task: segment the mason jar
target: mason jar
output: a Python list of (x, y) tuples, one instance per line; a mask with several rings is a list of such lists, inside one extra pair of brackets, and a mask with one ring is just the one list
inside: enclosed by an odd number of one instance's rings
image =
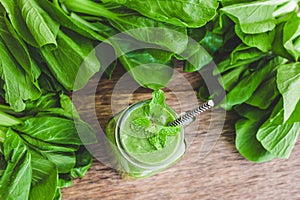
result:
[[(150, 102), (150, 100), (146, 100), (134, 104), (130, 106), (126, 109), (120, 112), (113, 117), (108, 123), (106, 129), (106, 134), (109, 140), (110, 146), (113, 152), (115, 163), (116, 163), (114, 167), (120, 172), (122, 178), (129, 179), (142, 178), (150, 176), (156, 173), (165, 169), (173, 164), (183, 156), (185, 152), (186, 147), (184, 139), (184, 130), (182, 126), (179, 132), (173, 136), (166, 136), (170, 138), (168, 138), (166, 145), (161, 149), (152, 150), (148, 152), (144, 149), (140, 153), (138, 146), (147, 143), (146, 139), (140, 138), (135, 139), (137, 140), (132, 140), (133, 145), (135, 146), (134, 151), (129, 151), (126, 145), (122, 139), (125, 137), (126, 127), (125, 128), (126, 121), (133, 112)], [(170, 107), (166, 106), (167, 111), (169, 112), (174, 120), (178, 117), (177, 113)]]

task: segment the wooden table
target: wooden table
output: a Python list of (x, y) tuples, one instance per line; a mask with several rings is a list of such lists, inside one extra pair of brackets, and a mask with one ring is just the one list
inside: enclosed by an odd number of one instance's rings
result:
[[(235, 138), (234, 125), (236, 118), (233, 113), (227, 113), (226, 120), (222, 133), (212, 151), (204, 158), (200, 158), (199, 153), (199, 147), (206, 136), (209, 137), (206, 133), (210, 119), (211, 112), (206, 112), (195, 122), (200, 124), (200, 128), (194, 132), (195, 136), (184, 157), (178, 162), (170, 168), (151, 177), (134, 181), (126, 181), (121, 179), (116, 171), (104, 165), (95, 159), (91, 169), (83, 179), (74, 181), (74, 185), (69, 188), (63, 189), (63, 200), (84, 199), (110, 199), (122, 200), (137, 199), (161, 199), (263, 199), (300, 199), (300, 146), (299, 141), (296, 145), (291, 156), (288, 160), (281, 160), (277, 159), (267, 163), (262, 163), (258, 164), (247, 161), (239, 154), (235, 148), (234, 142)], [(104, 78), (99, 82), (95, 99), (97, 115), (101, 127), (104, 127), (107, 122), (112, 115), (110, 101), (113, 89), (118, 80), (125, 72), (119, 69), (110, 80)], [(150, 90), (139, 88), (130, 98), (131, 103), (150, 98), (151, 94)], [(184, 73), (179, 69), (180, 75), (184, 75), (190, 83), (195, 91), (199, 86), (201, 78), (198, 73)], [(178, 111), (179, 106), (176, 102), (176, 99), (171, 91), (166, 90), (167, 103)], [(85, 108), (78, 108), (85, 111), (85, 117), (89, 115), (91, 108), (87, 104)], [(188, 101), (183, 109), (192, 108)], [(96, 84), (98, 80), (90, 80)], [(122, 93), (119, 100), (122, 101)]]

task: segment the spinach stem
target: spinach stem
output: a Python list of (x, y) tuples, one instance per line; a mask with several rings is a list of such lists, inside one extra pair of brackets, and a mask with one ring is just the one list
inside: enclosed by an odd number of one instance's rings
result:
[(115, 20), (118, 19), (118, 14), (112, 12), (104, 6), (98, 3), (88, 0), (62, 0), (61, 3), (63, 3), (68, 9), (72, 11), (77, 12), (84, 14), (92, 15), (106, 18)]

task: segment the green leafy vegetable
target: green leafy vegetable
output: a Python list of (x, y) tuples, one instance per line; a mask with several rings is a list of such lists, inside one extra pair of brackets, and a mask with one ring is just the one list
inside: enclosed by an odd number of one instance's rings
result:
[[(12, 196), (15, 199), (41, 199), (50, 200), (54, 199), (61, 187), (59, 184), (61, 180), (60, 175), (63, 174), (65, 178), (72, 178), (83, 177), (91, 165), (92, 161), (92, 157), (85, 149), (83, 144), (90, 144), (95, 142), (96, 140), (93, 130), (85, 123), (78, 118), (73, 118), (70, 99), (64, 95), (48, 94), (35, 101), (27, 102), (25, 111), (17, 113), (7, 107), (0, 108), (2, 115), (7, 118), (6, 122), (1, 124), (0, 129), (0, 161), (1, 159), (0, 170), (1, 173), (0, 180), (1, 199), (11, 199)], [(83, 141), (79, 136), (77, 129), (84, 134), (86, 134)], [(69, 113), (62, 114), (59, 109)]]
[(299, 104), (300, 100), (300, 92), (299, 88), (300, 82), (300, 63), (292, 63), (290, 64), (282, 65), (278, 68), (277, 81), (278, 88), (283, 97), (284, 109), (284, 122), (288, 121), (288, 120), (293, 113), (293, 112), (298, 113), (300, 112), (296, 109), (297, 104)]
[(282, 107), (282, 103), (281, 100), (273, 111), (270, 117), (259, 129), (256, 138), (261, 142), (265, 149), (266, 149), (273, 155), (280, 158), (288, 158), (295, 143), (299, 133), (300, 129), (300, 122), (292, 123), (283, 123), (283, 115), (284, 111)]
[(9, 161), (2, 176), (1, 175), (0, 185), (1, 199), (8, 199), (12, 197), (15, 199), (27, 199), (29, 198), (31, 183), (32, 171), (31, 160), (31, 156), (29, 152), (28, 148), (19, 136), (12, 129), (8, 129), (5, 140), (3, 144), (4, 148), (4, 156), (6, 161)]
[(187, 0), (174, 1), (154, 0), (138, 1), (140, 0), (129, 1), (131, 0), (105, 0), (102, 2), (109, 3), (115, 3), (120, 4), (137, 11), (143, 15), (156, 20), (160, 21), (165, 22), (179, 26), (190, 27), (199, 27), (204, 25), (213, 18), (216, 14), (216, 10), (218, 6), (218, 2), (214, 0), (212, 1), (205, 1), (197, 0), (193, 1)]

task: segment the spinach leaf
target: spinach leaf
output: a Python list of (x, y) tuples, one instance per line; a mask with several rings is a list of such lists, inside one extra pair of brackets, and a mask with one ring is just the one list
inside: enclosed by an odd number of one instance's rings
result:
[(231, 18), (235, 23), (239, 25), (242, 32), (246, 34), (255, 34), (264, 33), (270, 31), (274, 29), (276, 25), (276, 20), (273, 14), (278, 6), (289, 1), (287, 0), (275, 0), (273, 1), (257, 1), (246, 3), (235, 4), (221, 8), (221, 11)]
[(0, 126), (11, 126), (16, 125), (22, 123), (22, 121), (18, 119), (13, 116), (1, 111), (0, 112), (0, 116), (1, 120), (0, 122)]
[(274, 74), (275, 69), (274, 65), (276, 66), (278, 62), (282, 60), (278, 60), (274, 59), (276, 60), (272, 60), (267, 63), (261, 62), (258, 68), (258, 69), (246, 76), (240, 81), (237, 84), (227, 95), (226, 98), (226, 102), (224, 105), (227, 109), (231, 109), (232, 106), (240, 104), (248, 100), (256, 90), (263, 81), (269, 78), (273, 74)]
[(293, 58), (296, 62), (299, 59), (300, 55), (300, 17), (295, 13), (290, 19), (290, 20), (285, 23), (283, 30), (283, 45), (286, 50)]
[(184, 71), (187, 72), (192, 72), (200, 70), (207, 64), (211, 61), (212, 61), (212, 57), (201, 45), (194, 41), (190, 39), (189, 40), (188, 46), (185, 50), (181, 55), (185, 61), (186, 59), (187, 61), (184, 66)]
[(47, 13), (38, 6), (34, 0), (28, 0), (10, 1), (0, 0), (7, 13), (14, 28), (23, 39), (29, 44), (36, 47), (41, 47), (47, 45), (56, 46), (56, 36), (59, 28), (59, 24), (51, 19)]
[(15, 61), (13, 57), (9, 52), (2, 39), (0, 37), (0, 52), (1, 56), (0, 61), (0, 78), (4, 81), (5, 99), (15, 111), (21, 111), (25, 109), (25, 105), (24, 100), (34, 100), (40, 97), (41, 93), (39, 87), (31, 81), (31, 79), (29, 75), (25, 73), (23, 69), (19, 67), (19, 66)]
[(300, 122), (292, 123), (283, 123), (283, 117), (284, 113), (283, 104), (281, 100), (277, 105), (269, 119), (259, 128), (258, 132), (256, 137), (261, 143), (264, 147), (266, 149), (273, 155), (280, 158), (288, 158), (294, 145), (296, 142), (300, 129)]
[(57, 34), (59, 29), (59, 24), (50, 18), (48, 14), (36, 4), (35, 0), (17, 0), (19, 1), (15, 1), (15, 2), (18, 6), (21, 12), (21, 14), (30, 32), (34, 38), (39, 48), (40, 47), (45, 46), (45, 45), (50, 44), (57, 46), (56, 39)]
[[(124, 32), (128, 34), (138, 40), (142, 41), (146, 43), (155, 44), (160, 46), (164, 49), (178, 54), (182, 53), (187, 47), (188, 43), (188, 40), (186, 28), (166, 24), (158, 22), (142, 16), (131, 15), (122, 17), (122, 21), (115, 20), (110, 20), (111, 25), (120, 31), (120, 32)], [(124, 19), (127, 23), (123, 22)]]
[[(95, 142), (92, 130), (88, 125), (83, 122), (79, 121), (75, 121), (68, 119), (61, 118), (52, 116), (41, 116), (37, 117), (31, 117), (25, 120), (22, 125), (19, 125), (12, 127), (16, 130), (26, 134), (34, 138), (47, 142), (57, 144), (68, 144), (77, 145), (86, 144), (90, 144)], [(77, 134), (77, 130), (85, 134), (86, 137), (81, 139)]]
[(271, 31), (255, 34), (246, 34), (242, 32), (241, 28), (237, 25), (235, 27), (235, 32), (239, 38), (243, 41), (243, 43), (251, 47), (255, 47), (262, 51), (263, 52), (267, 52), (272, 49), (272, 43), (275, 37), (275, 29), (271, 30)]
[(216, 10), (218, 6), (218, 2), (214, 0), (213, 1), (201, 0), (192, 1), (190, 0), (164, 1), (166, 0), (147, 0), (143, 1), (135, 0), (104, 0), (103, 3), (115, 3), (123, 5), (131, 9), (135, 10), (141, 14), (152, 19), (172, 24), (177, 26), (181, 26), (193, 28), (200, 27), (204, 25), (213, 18), (216, 14)]
[(71, 177), (76, 178), (83, 178), (87, 172), (90, 167), (91, 167), (93, 158), (91, 154), (82, 146), (76, 153), (76, 163), (74, 167), (74, 168), (71, 169), (70, 173)]
[(53, 200), (54, 196), (56, 192), (58, 178), (58, 174), (56, 166), (51, 162), (36, 153), (35, 154), (32, 150), (31, 153), (32, 157), (31, 161), (32, 171), (32, 180), (30, 192), (30, 199), (52, 200)]
[(32, 80), (34, 82), (36, 81), (40, 74), (40, 70), (34, 61), (31, 57), (28, 49), (25, 43), (15, 31), (8, 20), (7, 17), (0, 17), (0, 34), (2, 39), (10, 52), (14, 58)]
[(300, 82), (300, 64), (298, 63), (289, 63), (291, 64), (287, 64), (279, 66), (277, 76), (277, 84), (279, 91), (282, 95), (283, 96), (284, 112), (284, 122), (287, 122), (288, 120), (294, 112), (299, 114), (299, 112), (296, 108), (297, 105), (300, 101), (300, 92), (299, 88)]
[(7, 166), (0, 180), (0, 191), (1, 199), (12, 199), (23, 200), (29, 198), (30, 190), (32, 175), (31, 159), (31, 155), (28, 151), (27, 147), (19, 136), (12, 129), (8, 129), (4, 143), (4, 152), (5, 160), (8, 161)]
[(240, 154), (242, 155), (249, 160), (255, 162), (263, 162), (268, 161), (274, 158), (274, 156), (264, 148), (260, 142), (256, 139), (256, 134), (261, 124), (261, 122), (256, 119), (254, 120), (240, 119), (242, 120), (238, 120), (235, 124), (236, 134), (236, 147)]
[(36, 2), (40, 7), (46, 11), (53, 20), (60, 23), (60, 25), (77, 33), (87, 38), (96, 40), (103, 41), (105, 40), (107, 35), (102, 33), (97, 33), (92, 29), (85, 24), (78, 20), (78, 17), (71, 13), (70, 16), (61, 9), (60, 7), (49, 1), (40, 1)]
[(230, 57), (230, 63), (231, 65), (242, 61), (245, 60), (248, 62), (253, 59), (254, 60), (264, 57), (267, 54), (264, 54), (259, 50), (257, 48), (253, 48), (246, 45), (242, 43), (242, 44), (239, 45), (231, 52)]
[(100, 66), (99, 62), (93, 52), (93, 46), (91, 41), (75, 33), (71, 32), (64, 32), (60, 30), (57, 36), (57, 42), (58, 46), (55, 50), (48, 46), (41, 47), (41, 53), (46, 61), (50, 70), (59, 82), (68, 90), (77, 90), (83, 87), (91, 77), (95, 73), (99, 70)]
[[(165, 87), (171, 79), (173, 75), (172, 58), (174, 54), (162, 50), (148, 49), (143, 50), (135, 51), (125, 54), (119, 58), (124, 67), (129, 71), (132, 76), (138, 83), (144, 87), (150, 88), (154, 90)], [(148, 75), (151, 74), (151, 76)]]
[(245, 102), (248, 104), (257, 107), (261, 109), (266, 109), (272, 104), (275, 99), (279, 94), (278, 90), (276, 86), (276, 75), (268, 80), (262, 83), (249, 99)]
[(229, 91), (233, 89), (236, 84), (237, 84), (243, 73), (247, 68), (247, 65), (241, 65), (243, 66), (236, 67), (233, 69), (227, 72), (223, 73), (221, 77), (220, 76), (219, 81), (222, 85), (226, 91)]

